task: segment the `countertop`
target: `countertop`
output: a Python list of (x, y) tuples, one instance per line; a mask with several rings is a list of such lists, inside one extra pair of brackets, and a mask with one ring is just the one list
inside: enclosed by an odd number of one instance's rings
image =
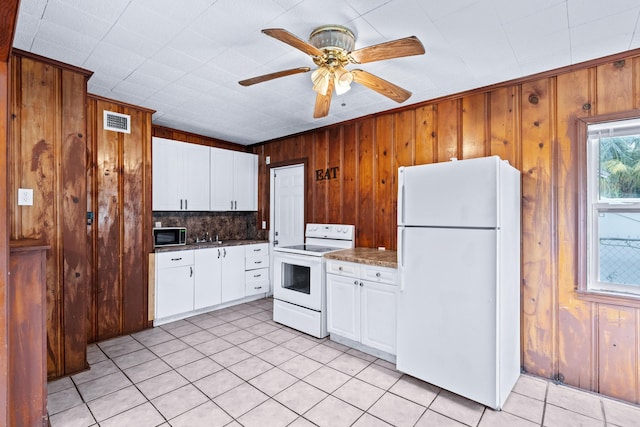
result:
[(154, 248), (154, 253), (164, 252), (177, 251), (197, 249), (225, 247), (242, 245), (259, 244), (264, 243), (268, 243), (268, 240), (229, 240), (227, 241), (222, 241), (222, 243), (211, 242), (189, 243), (185, 245), (171, 246), (160, 247)]
[(397, 251), (391, 250), (379, 250), (371, 248), (358, 248), (346, 249), (329, 253), (324, 255), (324, 259), (330, 259), (376, 266), (397, 269)]

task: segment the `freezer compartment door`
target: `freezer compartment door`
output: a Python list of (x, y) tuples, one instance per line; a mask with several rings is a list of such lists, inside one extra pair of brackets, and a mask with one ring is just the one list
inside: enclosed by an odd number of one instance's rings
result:
[(403, 263), (400, 267), (401, 287), (398, 298), (397, 369), (420, 379), (494, 408), (500, 405), (497, 401), (498, 386), (497, 355), (497, 306), (496, 248), (498, 231), (474, 229), (410, 228), (405, 230), (403, 240)]
[(408, 226), (478, 227), (483, 228), (494, 228), (498, 226), (498, 198), (499, 156), (406, 167), (399, 169), (398, 224)]

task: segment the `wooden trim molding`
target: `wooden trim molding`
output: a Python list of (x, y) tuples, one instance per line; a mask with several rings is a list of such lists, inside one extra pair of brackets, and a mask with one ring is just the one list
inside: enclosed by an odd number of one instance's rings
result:
[(580, 118), (576, 120), (577, 131), (576, 133), (578, 140), (573, 144), (577, 150), (578, 166), (578, 209), (577, 252), (578, 256), (576, 278), (577, 276), (576, 292), (579, 299), (591, 302), (628, 307), (640, 308), (640, 296), (610, 292), (588, 290), (588, 254), (587, 250), (588, 240), (587, 207), (587, 176), (588, 170), (586, 145), (588, 125), (628, 119), (640, 118), (640, 108), (627, 111)]

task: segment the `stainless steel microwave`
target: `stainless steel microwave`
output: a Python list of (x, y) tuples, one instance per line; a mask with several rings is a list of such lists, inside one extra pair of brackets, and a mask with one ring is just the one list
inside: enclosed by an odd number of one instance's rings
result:
[(187, 235), (186, 228), (182, 227), (162, 227), (158, 228), (153, 228), (154, 247), (186, 245), (186, 237)]

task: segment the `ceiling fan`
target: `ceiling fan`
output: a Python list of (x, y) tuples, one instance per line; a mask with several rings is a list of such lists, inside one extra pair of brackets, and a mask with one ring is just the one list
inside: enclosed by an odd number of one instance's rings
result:
[[(411, 92), (372, 74), (360, 69), (350, 71), (345, 68), (349, 63), (360, 64), (395, 58), (424, 54), (424, 47), (417, 37), (412, 36), (354, 50), (355, 44), (355, 34), (348, 28), (338, 25), (326, 25), (317, 28), (311, 32), (308, 43), (282, 28), (263, 29), (262, 32), (310, 55), (318, 67), (311, 75), (314, 89), (317, 93), (313, 118), (321, 118), (328, 114), (333, 91), (340, 95), (348, 91), (353, 80), (399, 103), (403, 102), (411, 96)], [(240, 85), (247, 86), (278, 78), (310, 71), (311, 67), (299, 67), (267, 74), (240, 81)]]

